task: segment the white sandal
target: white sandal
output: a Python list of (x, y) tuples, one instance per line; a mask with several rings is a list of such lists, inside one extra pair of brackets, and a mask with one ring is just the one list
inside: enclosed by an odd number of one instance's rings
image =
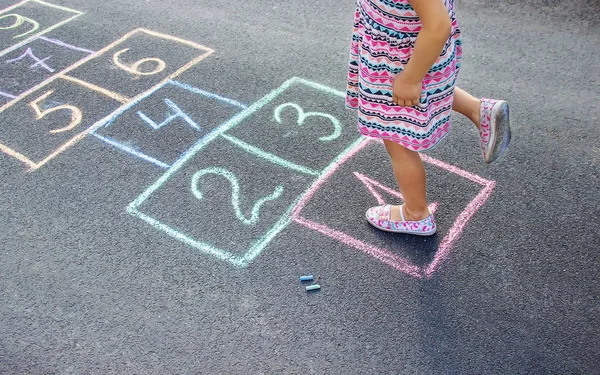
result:
[(385, 205), (373, 207), (367, 210), (365, 215), (368, 222), (378, 229), (389, 232), (398, 233), (410, 234), (422, 236), (429, 236), (436, 233), (436, 226), (433, 214), (421, 220), (417, 221), (406, 221), (403, 212), (403, 206), (400, 206), (401, 221), (394, 221), (390, 219), (392, 205)]

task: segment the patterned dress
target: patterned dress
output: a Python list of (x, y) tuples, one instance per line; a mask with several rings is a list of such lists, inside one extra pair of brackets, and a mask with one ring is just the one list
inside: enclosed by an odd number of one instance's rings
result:
[(455, 16), (454, 0), (444, 0), (452, 21), (452, 32), (439, 57), (424, 79), (422, 92), (419, 105), (411, 107), (401, 107), (392, 102), (392, 85), (394, 77), (404, 69), (412, 54), (416, 38), (423, 25), (408, 0), (357, 0), (357, 6), (350, 55), (346, 104), (349, 108), (358, 109), (358, 129), (364, 135), (372, 137), (391, 140), (415, 151), (423, 151), (431, 148), (441, 141), (450, 130), (452, 106), (455, 84), (460, 67), (462, 51), (462, 43), (459, 26)]

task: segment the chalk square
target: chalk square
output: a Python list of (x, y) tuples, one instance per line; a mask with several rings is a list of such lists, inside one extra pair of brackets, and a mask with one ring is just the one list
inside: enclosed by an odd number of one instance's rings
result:
[[(227, 131), (240, 125), (263, 107), (269, 104), (288, 88), (295, 84), (300, 83), (331, 90), (325, 86), (294, 77), (253, 104), (200, 140), (191, 148), (183, 154), (181, 158), (168, 169), (155, 183), (150, 186), (132, 202), (128, 205), (127, 210), (130, 214), (143, 220), (154, 227), (195, 248), (201, 252), (229, 262), (237, 266), (244, 267), (253, 261), (275, 237), (279, 233), (287, 227), (291, 221), (291, 210), (307, 191), (308, 185), (300, 194), (292, 205), (270, 229), (242, 255), (236, 255), (225, 249), (216, 249), (210, 244), (200, 242), (185, 234), (140, 211), (139, 207), (147, 201), (152, 199), (155, 193), (192, 160), (201, 152), (215, 141), (227, 141), (230, 147), (238, 153), (245, 150), (248, 159), (253, 156), (258, 158), (253, 160), (261, 160), (266, 166), (275, 165), (294, 172), (291, 176), (298, 178), (308, 178), (312, 181), (321, 176), (294, 164), (274, 158), (245, 144), (241, 144), (233, 137), (226, 134)], [(323, 171), (325, 173), (338, 164), (350, 150), (354, 149), (360, 140), (355, 138), (342, 152), (337, 155)]]
[[(383, 158), (387, 157), (382, 149), (384, 145), (366, 138), (345, 156), (337, 165), (315, 182), (309, 191), (294, 209), (292, 215), (294, 221), (368, 255), (397, 270), (417, 278), (430, 278), (448, 257), (468, 222), (489, 198), (496, 183), (439, 160), (422, 154), (422, 158), (428, 170), (428, 178), (432, 191), (428, 192), (429, 199), (440, 198), (440, 203), (436, 217), (438, 224), (438, 233), (432, 237), (421, 237), (383, 232), (376, 229), (369, 225), (364, 217), (365, 210), (369, 207), (385, 203), (401, 203), (397, 196), (397, 187), (389, 165), (377, 165), (373, 155), (379, 155)], [(324, 220), (319, 217), (317, 208), (325, 205), (336, 207), (336, 217), (331, 217)], [(352, 194), (338, 194), (341, 190)]]
[(359, 136), (356, 126), (357, 122), (355, 112), (347, 110), (344, 105), (345, 93), (325, 86), (301, 79), (297, 79), (278, 93), (277, 98), (267, 103), (245, 120), (244, 125), (231, 129), (227, 134), (270, 154), (294, 164), (319, 173), (343, 150)]
[(0, 150), (26, 164), (32, 169), (36, 169), (72, 145), (88, 133), (94, 124), (102, 119), (106, 113), (111, 113), (122, 104), (109, 97), (85, 90), (79, 86), (68, 81), (60, 80), (52, 83), (41, 90), (11, 106), (2, 112), (3, 122), (0, 128)]
[(94, 131), (94, 135), (119, 149), (164, 168), (168, 168), (172, 164), (199, 139), (205, 136), (246, 107), (242, 104), (232, 100), (177, 81), (168, 81), (163, 85), (121, 108), (114, 116), (101, 127)]
[[(91, 92), (109, 97), (123, 104), (127, 104), (140, 98), (146, 96), (148, 92), (156, 90), (170, 80), (209, 56), (213, 51), (194, 43), (177, 38), (144, 29), (137, 29), (128, 33), (118, 40), (110, 44), (101, 50), (93, 53), (69, 67), (47, 79), (43, 82), (31, 88), (17, 97), (0, 107), (0, 113), (3, 113), (13, 106), (46, 87), (57, 80), (67, 80), (75, 83), (79, 86), (87, 89)], [(194, 48), (199, 49), (205, 52), (193, 59), (183, 66), (171, 73), (161, 81), (147, 90), (138, 94), (134, 97), (130, 98), (91, 83), (80, 80), (68, 74), (69, 73), (101, 56), (132, 36), (139, 33), (155, 36), (189, 45)], [(87, 134), (101, 126), (113, 117), (113, 112), (109, 112), (100, 120), (84, 132), (73, 138), (40, 162), (36, 163), (32, 161), (26, 156), (4, 145), (0, 144), (0, 151), (16, 158), (31, 168), (31, 170), (35, 170), (41, 167), (68, 148), (72, 146), (80, 140)]]
[(8, 7), (4, 9), (0, 10), (0, 26), (4, 27), (0, 31), (0, 57), (38, 37), (51, 31), (65, 24), (83, 14), (79, 11), (40, 0), (25, 0)]
[(94, 52), (42, 37), (33, 40), (19, 48), (13, 50), (0, 59), (0, 91), (10, 93), (16, 97), (33, 87), (48, 79), (60, 71), (68, 67), (74, 63)]
[(130, 204), (128, 211), (162, 231), (204, 253), (209, 254), (238, 266), (245, 266), (255, 258), (272, 238), (291, 222), (290, 213), (301, 195), (311, 185), (315, 178), (278, 165), (249, 153), (220, 136), (208, 144), (165, 180), (143, 202)]
[(95, 54), (93, 59), (84, 64), (69, 71), (68, 76), (90, 89), (95, 90), (101, 89), (112, 92), (128, 100), (152, 88), (176, 77), (212, 54), (213, 50), (200, 44), (168, 35), (145, 29), (135, 29)]

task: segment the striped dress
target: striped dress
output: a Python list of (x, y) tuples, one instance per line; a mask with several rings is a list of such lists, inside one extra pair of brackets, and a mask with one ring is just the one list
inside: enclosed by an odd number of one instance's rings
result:
[(401, 72), (411, 57), (417, 35), (422, 26), (420, 20), (408, 0), (358, 0), (351, 46), (346, 104), (350, 108), (358, 110), (358, 129), (363, 135), (393, 141), (415, 151), (423, 151), (431, 148), (441, 141), (450, 130), (452, 106), (455, 83), (459, 71), (462, 52), (462, 44), (459, 26), (455, 16), (454, 0), (444, 0), (452, 21), (452, 32), (439, 57), (424, 79), (422, 92), (419, 105), (411, 107), (401, 107), (392, 102), (392, 85), (394, 77)]

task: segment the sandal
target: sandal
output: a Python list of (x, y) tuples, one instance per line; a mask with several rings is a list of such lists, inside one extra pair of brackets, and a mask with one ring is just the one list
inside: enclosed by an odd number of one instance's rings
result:
[(509, 107), (507, 101), (482, 98), (480, 110), (480, 145), (485, 163), (491, 163), (495, 161), (504, 154), (511, 140), (511, 133), (509, 121)]
[(410, 234), (422, 236), (429, 236), (436, 233), (436, 226), (433, 214), (419, 221), (406, 221), (404, 217), (402, 206), (400, 207), (401, 221), (394, 221), (390, 220), (391, 210), (391, 205), (371, 207), (366, 212), (366, 218), (369, 223), (378, 229), (389, 232)]

